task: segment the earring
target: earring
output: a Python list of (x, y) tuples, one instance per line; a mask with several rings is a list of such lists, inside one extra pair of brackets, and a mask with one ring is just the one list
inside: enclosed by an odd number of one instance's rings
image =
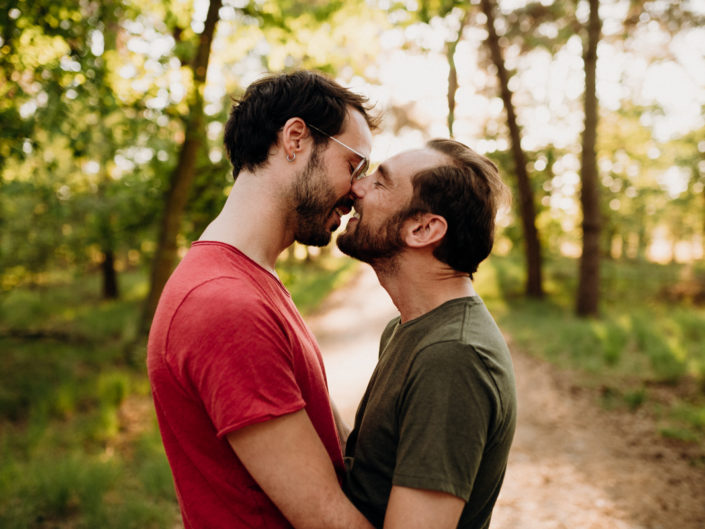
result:
[(293, 162), (295, 160), (296, 156), (296, 154), (295, 153), (291, 153), (291, 158), (289, 154), (288, 156), (287, 154), (286, 159), (289, 162)]

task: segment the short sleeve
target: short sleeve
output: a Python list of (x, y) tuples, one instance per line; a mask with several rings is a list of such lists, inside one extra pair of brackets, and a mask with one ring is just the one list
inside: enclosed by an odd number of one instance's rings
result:
[(419, 352), (410, 368), (398, 405), (399, 441), (393, 480), (394, 485), (446, 492), (465, 500), (469, 499), (485, 446), (491, 414), (491, 401), (483, 376), (483, 368), (472, 346), (450, 342), (435, 344)]
[(197, 398), (202, 401), (219, 437), (245, 426), (268, 420), (303, 408), (305, 403), (295, 377), (291, 344), (286, 323), (272, 304), (252, 294), (251, 288), (237, 280), (218, 279), (202, 285), (190, 294), (179, 309), (172, 323), (167, 348), (167, 360), (176, 370), (184, 385), (197, 393)]

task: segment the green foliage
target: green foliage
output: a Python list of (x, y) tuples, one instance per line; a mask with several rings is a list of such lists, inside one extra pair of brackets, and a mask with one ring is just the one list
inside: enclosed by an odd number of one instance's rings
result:
[(694, 442), (700, 442), (705, 434), (705, 399), (701, 399), (694, 401), (680, 401), (672, 405), (667, 410), (660, 410), (660, 424), (659, 431), (666, 437), (683, 441)]
[(173, 501), (174, 495), (174, 489), (171, 471), (165, 456), (161, 438), (157, 429), (153, 427), (137, 439), (134, 449), (134, 460), (139, 463), (137, 477), (142, 487), (150, 492), (153, 497), (166, 501)]
[(16, 465), (14, 471), (9, 473), (12, 478), (12, 483), (17, 492), (10, 495), (8, 490), (3, 490), (5, 498), (16, 495), (13, 502), (7, 502), (2, 512), (3, 527), (10, 523), (15, 527), (28, 527), (38, 522), (71, 519), (76, 512), (85, 512), (86, 527), (93, 523), (102, 525), (104, 521), (98, 513), (104, 497), (112, 481), (116, 478), (117, 470), (112, 466), (77, 455), (69, 455), (58, 459), (47, 455), (34, 461), (20, 470), (20, 465)]
[[(14, 1), (0, 11), (0, 280), (0, 422), (0, 527), (171, 527), (177, 515), (169, 469), (152, 419), (147, 430), (117, 446), (126, 434), (120, 412), (136, 397), (149, 393), (143, 373), (123, 364), (122, 336), (131, 336), (148, 283), (136, 268), (152, 258), (156, 229), (183, 135), (192, 78), (185, 67), (196, 53), (198, 17), (192, 1)], [(705, 269), (655, 265), (642, 260), (657, 231), (665, 227), (671, 243), (702, 239), (705, 147), (703, 130), (687, 131), (665, 142), (656, 139), (651, 121), (665, 109), (629, 102), (639, 94), (627, 94), (616, 111), (603, 107), (598, 138), (605, 254), (632, 259), (604, 263), (602, 285), (603, 313), (600, 319), (584, 320), (571, 316), (576, 285), (576, 262), (561, 258), (547, 259), (546, 301), (523, 300), (524, 274), (519, 259), (494, 257), (481, 267), (478, 283), (495, 314), (521, 347), (565, 366), (580, 367), (592, 383), (604, 388), (604, 405), (653, 409), (661, 386), (676, 390), (691, 383), (700, 389), (685, 392), (677, 405), (663, 404), (662, 433), (682, 439), (702, 439), (705, 378), (705, 315), (696, 295), (673, 296), (671, 287), (688, 279), (696, 285), (705, 283)], [(481, 27), (476, 1), (430, 0), (388, 3), (386, 12), (365, 1), (266, 1), (225, 3), (228, 23), (219, 25), (212, 62), (217, 68), (204, 95), (207, 133), (197, 160), (197, 175), (181, 231), (180, 247), (197, 237), (223, 204), (232, 179), (220, 142), (232, 95), (240, 94), (255, 73), (303, 67), (317, 68), (348, 81), (358, 76), (373, 83), (385, 29), (396, 29), (400, 48), (429, 51), (407, 28), (420, 22), (452, 29), (465, 9), (471, 10), (470, 26)], [(577, 146), (546, 144), (526, 151), (543, 244), (555, 254), (577, 238), (579, 213), (552, 205), (555, 198), (576, 199), (565, 173), (575, 169)], [(572, 2), (534, 2), (503, 12), (501, 1), (497, 15), (504, 45), (519, 72), (529, 54), (549, 52), (554, 60), (582, 30)], [(303, 312), (312, 312), (326, 293), (347, 278), (355, 265), (325, 257), (311, 263), (283, 262), (278, 271)], [(657, 24), (672, 35), (702, 22), (687, 3), (651, 1), (633, 4), (624, 18), (624, 34), (612, 33), (605, 45), (621, 39), (630, 58), (638, 57), (640, 28)], [(108, 251), (118, 256), (121, 301), (102, 301), (97, 266)], [(518, 115), (528, 127), (538, 106), (552, 107), (525, 90), (517, 90)], [(482, 138), (499, 146), (506, 135), (500, 119), (488, 118)], [(497, 147), (491, 155), (511, 185), (514, 181), (510, 151)], [(664, 185), (664, 175), (675, 167), (688, 177), (683, 191), (674, 195)], [(495, 94), (493, 84), (470, 70), (473, 82), (460, 88)], [(517, 249), (524, 243), (516, 220), (502, 233)], [(668, 49), (644, 60), (667, 60)], [(550, 114), (547, 119), (562, 121), (566, 116)]]
[[(121, 512), (139, 507), (148, 510), (152, 519), (165, 518), (157, 506), (150, 506), (152, 494), (139, 486), (137, 491), (123, 490), (124, 484), (129, 482), (129, 476), (139, 470), (147, 479), (159, 472), (158, 464), (150, 460), (144, 468), (139, 463), (103, 451), (119, 433), (118, 409), (131, 385), (130, 381), (136, 374), (118, 371), (99, 373), (86, 367), (87, 362), (82, 366), (61, 366), (60, 370), (47, 368), (37, 369), (36, 364), (11, 370), (16, 382), (8, 386), (3, 379), (3, 386), (21, 405), (3, 406), (1, 421), (7, 425), (0, 440), (3, 446), (0, 465), (4, 469), (0, 485), (0, 527), (43, 527), (45, 523), (74, 520), (76, 527), (128, 527), (111, 519), (122, 516)], [(21, 353), (43, 360), (40, 355), (35, 356), (31, 345), (16, 343), (14, 347), (16, 356)], [(58, 352), (89, 357), (91, 349), (77, 350), (65, 346)], [(117, 494), (120, 502), (117, 506), (109, 499)], [(128, 526), (140, 527), (139, 521)]]
[(308, 262), (293, 261), (293, 262), (280, 262), (277, 267), (277, 273), (290, 292), (296, 305), (304, 315), (317, 307), (326, 295), (335, 288), (344, 283), (355, 269), (355, 262), (348, 259), (326, 257)]
[[(193, 4), (176, 1), (143, 2), (121, 1), (52, 2), (19, 0), (0, 12), (0, 75), (5, 81), (0, 87), (0, 237), (0, 292), (18, 285), (47, 283), (46, 274), (59, 268), (86, 270), (99, 264), (108, 251), (116, 255), (118, 266), (147, 262), (153, 255), (155, 233), (182, 137), (192, 79), (185, 66), (193, 59), (199, 35), (194, 28), (199, 16)], [(221, 11), (236, 23), (219, 25), (218, 36), (222, 43), (211, 60), (229, 75), (214, 97), (205, 92), (207, 134), (197, 160), (198, 175), (184, 220), (182, 246), (196, 237), (221, 206), (231, 181), (229, 163), (223, 158), (222, 125), (227, 118), (232, 96), (241, 91), (241, 76), (251, 76), (254, 63), (273, 70), (301, 67), (318, 68), (334, 75), (346, 66), (350, 75), (361, 72), (376, 52), (376, 27), (358, 23), (377, 14), (377, 22), (383, 24), (383, 17), (362, 2), (247, 2), (239, 8), (226, 3)]]
[[(72, 527), (89, 529), (97, 527), (122, 528), (156, 528), (173, 526), (176, 516), (170, 472), (163, 453), (151, 454), (146, 461), (136, 456), (134, 460), (79, 453), (65, 453), (61, 451), (50, 456), (48, 452), (27, 463), (3, 461), (3, 473), (0, 482), (0, 490), (3, 494), (0, 503), (0, 525), (5, 528), (35, 528), (68, 524)], [(164, 494), (168, 485), (169, 495)], [(157, 485), (156, 491), (149, 487)]]
[(476, 284), (502, 328), (509, 333), (518, 348), (567, 368), (576, 369), (584, 373), (586, 384), (602, 387), (603, 404), (608, 407), (623, 406), (633, 410), (660, 401), (647, 387), (692, 388), (684, 392), (680, 405), (691, 411), (681, 413), (675, 408), (665, 413), (664, 423), (677, 423), (680, 428), (695, 432), (702, 439), (702, 414), (705, 410), (705, 348), (705, 307), (671, 302), (663, 291), (678, 282), (683, 274), (684, 265), (660, 265), (643, 261), (609, 261), (604, 263), (604, 307), (600, 317), (593, 319), (577, 318), (571, 311), (577, 265), (574, 260), (554, 256), (547, 259), (546, 278), (547, 299), (539, 301), (521, 297), (523, 272), (520, 260), (515, 256), (494, 256), (480, 268)]

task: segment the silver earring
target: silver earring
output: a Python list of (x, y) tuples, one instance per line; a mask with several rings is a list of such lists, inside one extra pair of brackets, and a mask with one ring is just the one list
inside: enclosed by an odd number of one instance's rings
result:
[(289, 154), (288, 156), (287, 154), (286, 159), (289, 162), (293, 162), (295, 160), (296, 156), (296, 154), (295, 153), (291, 153), (291, 158)]

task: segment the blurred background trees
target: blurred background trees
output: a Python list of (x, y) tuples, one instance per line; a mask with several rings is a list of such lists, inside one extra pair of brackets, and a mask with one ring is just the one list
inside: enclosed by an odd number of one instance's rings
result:
[[(494, 255), (480, 267), (476, 286), (518, 349), (586, 372), (611, 400), (621, 398), (631, 410), (646, 406), (652, 388), (677, 388), (677, 395), (650, 407), (664, 435), (702, 444), (705, 434), (705, 9), (698, 0), (63, 0), (0, 0), (0, 433), (0, 527), (45, 527), (54, 522), (71, 527), (171, 527), (178, 514), (169, 472), (153, 419), (142, 358), (153, 307), (174, 264), (221, 208), (233, 182), (222, 144), (223, 129), (232, 100), (260, 75), (285, 69), (316, 68), (370, 98), (384, 119), (374, 139), (373, 163), (434, 137), (452, 136), (494, 160), (513, 191), (513, 205), (500, 214)], [(313, 310), (324, 295), (352, 273), (355, 265), (332, 250), (293, 245), (281, 261), (279, 274), (303, 312)]]
[[(671, 260), (701, 258), (705, 225), (702, 122), (703, 89), (702, 66), (703, 12), (692, 2), (607, 2), (603, 6), (575, 0), (526, 2), (428, 0), (407, 2), (175, 1), (84, 1), (78, 2), (10, 2), (1, 13), (0, 69), (2, 73), (0, 152), (0, 283), (4, 290), (23, 284), (41, 284), (58, 275), (101, 270), (104, 297), (118, 297), (120, 270), (147, 265), (152, 271), (143, 322), (147, 322), (179, 250), (183, 250), (219, 208), (229, 188), (229, 169), (219, 142), (231, 99), (260, 74), (288, 68), (318, 68), (368, 95), (387, 118), (374, 155), (379, 158), (435, 135), (452, 135), (495, 159), (516, 190), (513, 215), (505, 217), (504, 241), (525, 251), (527, 295), (542, 297), (542, 250), (582, 256), (576, 302), (579, 313), (598, 315), (600, 257)], [(691, 120), (684, 124), (672, 111), (680, 97), (690, 97)], [(663, 81), (670, 73), (689, 80), (689, 92)], [(395, 93), (395, 87), (405, 82), (420, 86)], [(393, 64), (409, 64), (401, 79)], [(600, 16), (606, 29), (598, 46)], [(398, 78), (388, 83), (391, 70)]]

